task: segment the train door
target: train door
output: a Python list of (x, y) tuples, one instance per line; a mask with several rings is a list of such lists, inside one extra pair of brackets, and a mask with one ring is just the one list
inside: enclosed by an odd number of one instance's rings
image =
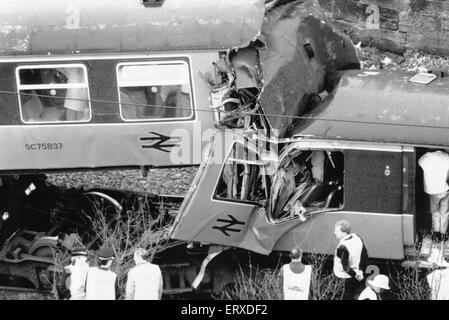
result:
[[(440, 194), (434, 188), (444, 188), (444, 184), (447, 179), (446, 175), (447, 169), (446, 165), (448, 149), (438, 148), (429, 148), (417, 147), (410, 160), (415, 167), (413, 178), (415, 178), (414, 185), (410, 185), (416, 193), (410, 201), (414, 201), (416, 208), (416, 232), (418, 239), (416, 247), (410, 247), (408, 251), (409, 255), (413, 257), (419, 254), (421, 265), (425, 267), (430, 267), (435, 263), (441, 266), (445, 266), (447, 258), (449, 260), (449, 247), (444, 235), (437, 231), (447, 231), (447, 220), (440, 218), (432, 216), (432, 205), (431, 198), (427, 192), (431, 191), (434, 194)], [(444, 193), (441, 193), (441, 198), (438, 207), (443, 208), (446, 203)], [(429, 183), (429, 180), (434, 182), (434, 184)], [(417, 246), (419, 251), (415, 250)], [(424, 177), (428, 178), (427, 182)]]

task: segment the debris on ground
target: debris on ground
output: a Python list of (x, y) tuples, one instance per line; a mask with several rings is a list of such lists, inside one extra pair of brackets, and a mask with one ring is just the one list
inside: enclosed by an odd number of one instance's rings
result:
[(404, 55), (399, 55), (387, 52), (380, 52), (377, 48), (356, 46), (356, 50), (361, 63), (361, 68), (367, 70), (385, 70), (398, 71), (421, 72), (442, 72), (449, 73), (449, 57), (427, 54), (417, 50), (409, 50), (405, 51)]

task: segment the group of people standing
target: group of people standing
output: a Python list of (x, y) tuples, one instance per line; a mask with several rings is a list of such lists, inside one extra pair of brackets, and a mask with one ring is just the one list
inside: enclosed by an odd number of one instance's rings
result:
[[(364, 271), (367, 265), (368, 253), (361, 237), (355, 233), (351, 233), (351, 226), (349, 222), (345, 220), (340, 220), (335, 225), (334, 234), (339, 242), (334, 254), (333, 273), (337, 278), (344, 280), (344, 285), (343, 300), (350, 300), (354, 299), (363, 300), (380, 300), (382, 291), (390, 289), (389, 284), (389, 279), (386, 275), (380, 274), (376, 275), (372, 280), (366, 280), (367, 286), (363, 288), (365, 276)], [(299, 248), (293, 248), (290, 253), (291, 262), (282, 266), (283, 287), (284, 299), (289, 300), (308, 300), (309, 296), (311, 278), (313, 269), (311, 265), (303, 265), (301, 261), (303, 251)]]
[[(71, 250), (72, 257), (70, 266), (65, 267), (65, 272), (67, 276), (66, 286), (70, 291), (70, 300), (115, 300), (119, 298), (120, 294), (117, 274), (111, 270), (112, 265), (115, 259), (114, 251), (110, 248), (105, 247), (100, 249), (98, 253), (98, 266), (90, 267), (87, 261), (87, 252), (85, 248), (81, 247), (77, 247)], [(148, 261), (148, 252), (142, 248), (137, 248), (134, 252), (133, 258), (136, 266), (129, 270), (127, 275), (126, 290), (126, 300), (160, 300), (162, 295), (163, 282), (160, 267)]]

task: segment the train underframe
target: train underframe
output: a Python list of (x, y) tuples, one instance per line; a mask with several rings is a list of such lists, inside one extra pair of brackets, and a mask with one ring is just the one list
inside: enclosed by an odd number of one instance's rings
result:
[(102, 245), (102, 238), (93, 227), (95, 221), (100, 219), (112, 227), (119, 221), (129, 219), (128, 215), (140, 206), (140, 210), (148, 213), (150, 219), (165, 216), (167, 224), (182, 201), (182, 197), (170, 196), (160, 196), (152, 194), (141, 195), (133, 192), (108, 189), (93, 189), (56, 187), (46, 181), (46, 176), (42, 174), (27, 174), (25, 175), (0, 175), (0, 280), (3, 285), (16, 285), (44, 289), (49, 289), (55, 284), (55, 274), (60, 273), (64, 258), (68, 257), (72, 248), (81, 244), (91, 251), (97, 250)]
[[(0, 189), (0, 285), (49, 290), (62, 289), (59, 296), (63, 298), (65, 289), (60, 287), (58, 280), (71, 249), (80, 244), (84, 245), (90, 252), (94, 252), (102, 245), (102, 238), (93, 229), (92, 224), (95, 219), (106, 219), (111, 227), (121, 219), (128, 219), (128, 215), (137, 210), (145, 203), (144, 211), (149, 213), (150, 220), (163, 216), (164, 224), (170, 225), (183, 199), (179, 196), (164, 196), (152, 194), (139, 194), (135, 192), (101, 188), (91, 189), (58, 187), (47, 182), (45, 174), (0, 175), (1, 184)], [(204, 262), (211, 248), (207, 245), (195, 244), (182, 241), (170, 240), (168, 237), (159, 242), (159, 248), (154, 251), (153, 262), (160, 265), (164, 279), (164, 296), (168, 298), (183, 296), (198, 295), (209, 296), (217, 293), (223, 285), (233, 282), (236, 269), (246, 265), (241, 261), (251, 261), (250, 253), (244, 250), (233, 249), (217, 256), (206, 266)], [(199, 285), (193, 288), (192, 284), (197, 279)]]

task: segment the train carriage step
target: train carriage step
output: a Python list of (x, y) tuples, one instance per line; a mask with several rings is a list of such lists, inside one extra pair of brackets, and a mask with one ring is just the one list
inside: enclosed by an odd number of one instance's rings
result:
[(416, 248), (411, 246), (405, 248), (405, 252), (406, 258), (402, 265), (404, 267), (432, 268), (441, 267), (449, 267), (449, 241), (441, 241), (433, 240), (430, 235), (424, 237), (420, 245)]

